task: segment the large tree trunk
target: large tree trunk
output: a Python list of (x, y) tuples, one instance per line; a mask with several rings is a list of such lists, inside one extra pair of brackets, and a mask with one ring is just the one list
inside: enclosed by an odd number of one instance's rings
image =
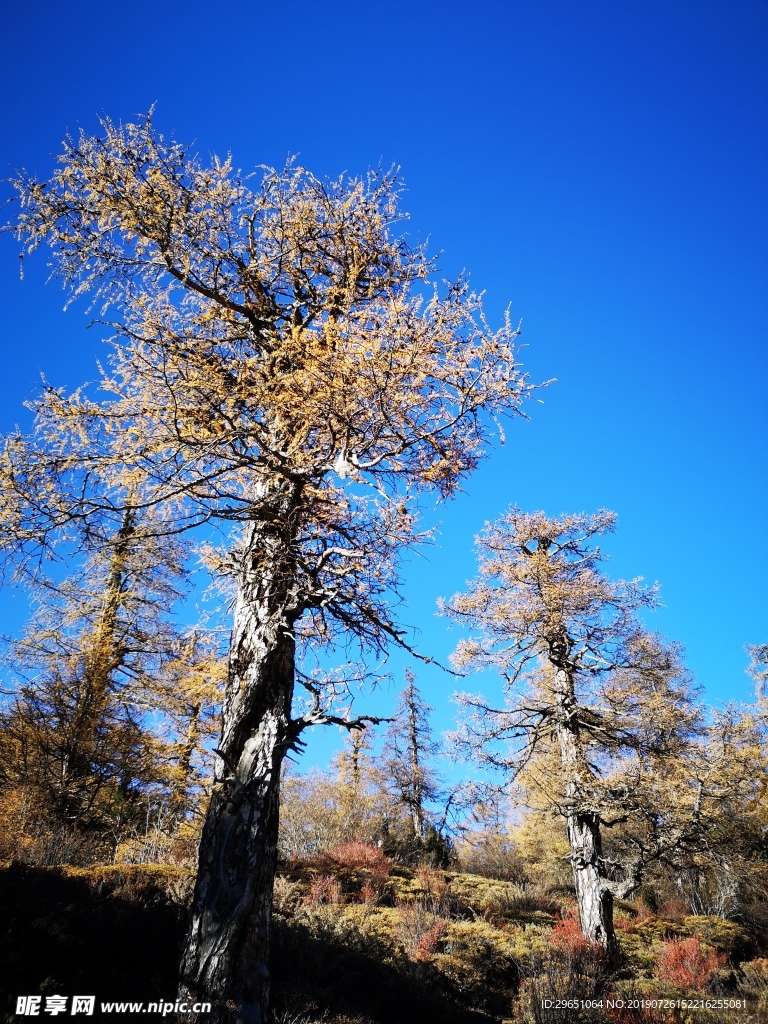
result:
[(601, 864), (602, 855), (600, 830), (596, 815), (592, 813), (576, 813), (568, 816), (567, 831), (571, 849), (571, 858), (581, 930), (586, 937), (600, 944), (606, 951), (610, 965), (617, 965), (619, 958), (619, 951), (613, 924), (613, 896), (604, 879)]
[(557, 712), (557, 731), (563, 775), (567, 832), (581, 929), (584, 936), (604, 947), (611, 967), (619, 962), (619, 950), (613, 923), (613, 897), (604, 871), (599, 817), (596, 813), (583, 807), (585, 775), (590, 773), (585, 761), (575, 713), (576, 707), (573, 681), (567, 670), (560, 668), (556, 670), (555, 687), (555, 701)]
[(280, 767), (290, 740), (290, 716), (294, 679), (294, 643), (286, 613), (286, 576), (273, 561), (271, 574), (262, 572), (264, 536), (252, 527), (248, 532), (247, 553), (239, 583), (230, 653), (229, 674), (214, 787), (201, 841), (190, 932), (182, 962), (179, 1000), (213, 1002), (213, 1012), (200, 1017), (210, 1024), (264, 1024), (269, 1018), (269, 940), (279, 814)]

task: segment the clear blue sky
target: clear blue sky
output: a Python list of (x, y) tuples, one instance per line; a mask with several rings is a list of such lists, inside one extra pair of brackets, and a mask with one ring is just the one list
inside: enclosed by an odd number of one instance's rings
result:
[[(712, 700), (749, 696), (744, 644), (768, 641), (766, 509), (766, 366), (768, 198), (768, 7), (764, 2), (688, 0), (426, 3), (189, 2), (11, 4), (5, 0), (1, 78), (0, 165), (47, 174), (65, 130), (95, 129), (100, 112), (125, 121), (156, 102), (156, 126), (203, 151), (232, 152), (238, 167), (281, 162), (292, 152), (316, 174), (358, 173), (379, 162), (402, 165), (413, 235), (429, 235), (448, 277), (467, 267), (494, 321), (508, 304), (524, 321), (525, 361), (534, 379), (558, 377), (526, 423), (517, 423), (460, 499), (443, 510), (442, 545), (409, 565), (407, 617), (421, 629), (420, 645), (445, 657), (454, 640), (433, 614), (435, 597), (453, 593), (473, 571), (472, 537), (511, 503), (552, 513), (613, 508), (619, 515), (619, 532), (609, 545), (615, 574), (660, 580), (665, 607), (652, 618), (659, 630), (685, 643), (690, 665)], [(65, 313), (58, 284), (44, 288), (44, 257), (28, 261), (27, 278), (19, 283), (16, 242), (0, 238), (0, 321), (2, 325), (1, 430), (26, 421), (21, 401), (35, 391), (42, 370), (53, 384), (71, 386), (93, 378), (104, 347), (77, 306)], [(424, 669), (420, 678), (443, 726), (449, 725), (451, 680)], [(4, 598), (5, 623), (13, 623), (17, 603)], [(331, 738), (311, 747), (320, 758)], [(374, 701), (383, 710), (391, 693)]]

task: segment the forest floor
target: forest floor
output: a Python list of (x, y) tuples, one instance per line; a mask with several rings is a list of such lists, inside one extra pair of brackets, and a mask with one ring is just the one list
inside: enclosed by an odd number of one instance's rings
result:
[[(546, 894), (520, 884), (453, 871), (398, 867), (364, 851), (362, 855), (282, 865), (276, 881), (274, 905), (273, 998), (278, 1024), (487, 1024), (654, 1023), (663, 1021), (751, 1024), (768, 1023), (768, 962), (765, 949), (738, 924), (715, 917), (659, 916), (626, 904), (617, 908), (617, 930), (624, 958), (621, 970), (608, 976), (598, 950), (581, 938), (566, 895)], [(4, 1021), (19, 1020), (14, 1013), (18, 995), (96, 995), (96, 1021), (100, 1001), (173, 1001), (192, 885), (192, 873), (181, 867), (150, 865), (41, 868), (14, 863), (0, 867), (0, 1012)], [(661, 998), (710, 1000), (710, 1009), (660, 1009), (649, 1004)], [(545, 1007), (541, 1000), (568, 1005)]]

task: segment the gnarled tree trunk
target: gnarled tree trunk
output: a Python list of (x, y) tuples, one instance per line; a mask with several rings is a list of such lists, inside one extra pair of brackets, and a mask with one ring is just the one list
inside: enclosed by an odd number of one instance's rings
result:
[(565, 810), (572, 868), (581, 930), (584, 935), (604, 948), (610, 965), (618, 964), (619, 952), (613, 922), (613, 895), (609, 888), (603, 865), (600, 825), (598, 814), (582, 807), (583, 775), (586, 768), (575, 712), (576, 705), (573, 681), (567, 670), (559, 668), (556, 672), (554, 693), (557, 717), (556, 727), (560, 751), (564, 785)]
[(615, 965), (620, 957), (613, 924), (613, 894), (606, 883), (601, 866), (602, 851), (600, 830), (596, 813), (577, 813), (567, 816), (567, 832), (571, 849), (571, 859), (581, 928), (584, 935), (602, 946), (606, 951), (610, 965)]
[(264, 545), (275, 541), (253, 526), (247, 533), (248, 542), (239, 581), (230, 654), (229, 673), (215, 783), (201, 841), (190, 932), (182, 962), (179, 1000), (213, 1002), (213, 1012), (200, 1017), (208, 1022), (235, 1024), (266, 1024), (269, 1011), (269, 938), (279, 816), (280, 767), (290, 740), (290, 715), (294, 681), (294, 642), (286, 609), (286, 574), (279, 558), (272, 562), (272, 571), (266, 574), (258, 568), (264, 564)]

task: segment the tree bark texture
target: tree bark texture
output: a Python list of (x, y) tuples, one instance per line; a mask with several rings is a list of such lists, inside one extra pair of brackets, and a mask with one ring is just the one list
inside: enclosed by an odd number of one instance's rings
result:
[[(214, 786), (201, 841), (191, 927), (181, 967), (180, 1000), (213, 1002), (213, 1012), (202, 1016), (210, 1024), (265, 1024), (269, 1019), (269, 942), (279, 816), (280, 767), (290, 741), (290, 717), (294, 680), (294, 642), (285, 610), (286, 574), (272, 561), (273, 572), (264, 574), (258, 551), (266, 539), (251, 527), (244, 566), (239, 576), (221, 739)], [(246, 566), (252, 551), (251, 567)]]
[(603, 865), (600, 824), (598, 813), (582, 807), (583, 774), (586, 769), (576, 716), (576, 703), (572, 678), (567, 670), (561, 668), (556, 671), (555, 693), (558, 739), (564, 783), (564, 805), (577, 904), (581, 929), (584, 936), (604, 947), (610, 965), (616, 965), (620, 957), (613, 922), (613, 896), (609, 888)]

